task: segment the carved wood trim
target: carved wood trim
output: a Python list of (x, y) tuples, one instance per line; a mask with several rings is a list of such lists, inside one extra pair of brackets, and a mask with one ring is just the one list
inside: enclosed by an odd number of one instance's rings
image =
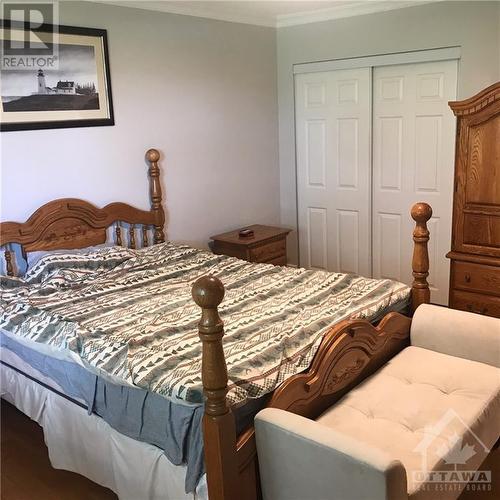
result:
[[(73, 198), (64, 198), (48, 202), (33, 213), (26, 222), (0, 222), (0, 247), (9, 243), (16, 243), (22, 245), (24, 251), (67, 249), (75, 249), (100, 244), (106, 242), (106, 229), (119, 221), (134, 224), (154, 226), (159, 236), (154, 239), (156, 243), (164, 240), (163, 226), (164, 218), (159, 177), (160, 171), (158, 164), (159, 154), (157, 150), (151, 149), (147, 152), (147, 158), (151, 163), (149, 174), (151, 178), (150, 187), (151, 207), (150, 211), (138, 209), (127, 204), (118, 202), (112, 203), (103, 208), (99, 208), (84, 200)], [(121, 235), (117, 226), (116, 236), (118, 241)]]
[(496, 83), (488, 87), (472, 97), (461, 101), (450, 101), (448, 104), (456, 116), (462, 116), (476, 113), (485, 107), (497, 101), (500, 101), (500, 82), (496, 82)]
[(409, 343), (409, 331), (411, 319), (398, 313), (387, 314), (376, 328), (365, 320), (346, 320), (337, 325), (325, 336), (309, 369), (304, 373), (293, 376), (281, 385), (274, 393), (268, 406), (283, 409), (310, 418), (315, 418), (342, 397), (349, 389), (358, 384)]

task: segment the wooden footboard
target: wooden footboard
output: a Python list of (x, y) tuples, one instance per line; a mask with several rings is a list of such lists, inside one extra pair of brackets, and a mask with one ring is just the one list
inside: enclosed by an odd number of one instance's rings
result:
[[(223, 324), (217, 309), (224, 296), (224, 287), (216, 277), (206, 276), (197, 280), (193, 286), (192, 294), (195, 301), (202, 309), (202, 315), (199, 325), (199, 334), (203, 345), (202, 380), (206, 398), (203, 425), (205, 462), (210, 500), (256, 500), (261, 497), (258, 470), (257, 454), (253, 426), (237, 437), (234, 417), (226, 399), (228, 377), (222, 342), (224, 333)], [(367, 321), (359, 320), (346, 320), (333, 327), (325, 336), (309, 369), (305, 372), (291, 377), (275, 391), (268, 406), (284, 409), (314, 419), (408, 344), (411, 319), (398, 313), (389, 313), (376, 328)], [(423, 202), (412, 206), (411, 216), (417, 223), (413, 234), (414, 250), (412, 265), (414, 279), (411, 296), (413, 312), (420, 304), (430, 302), (429, 286), (427, 280), (429, 265), (427, 245), (429, 238), (427, 223), (432, 214), (431, 207)]]

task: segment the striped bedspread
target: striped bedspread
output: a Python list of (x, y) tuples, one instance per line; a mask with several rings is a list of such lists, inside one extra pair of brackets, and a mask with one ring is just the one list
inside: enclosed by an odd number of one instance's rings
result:
[(224, 349), (228, 367), (230, 390), (228, 396), (233, 404), (239, 405), (251, 398), (258, 398), (268, 393), (289, 377), (307, 368), (319, 346), (322, 338), (331, 326), (346, 318), (367, 318), (373, 320), (389, 310), (400, 310), (407, 305), (410, 291), (406, 285), (389, 280), (377, 280), (351, 275), (250, 263), (181, 245), (166, 243), (135, 251), (119, 247), (104, 248), (84, 254), (70, 252), (51, 254), (40, 259), (23, 279), (1, 277), (2, 291), (0, 327), (25, 338), (77, 353), (91, 370), (106, 372), (136, 386), (158, 393), (175, 401), (200, 404), (202, 400), (201, 365), (201, 342), (196, 331), (201, 312), (191, 298), (191, 285), (202, 275), (211, 274), (219, 277), (226, 287), (225, 298), (220, 307), (220, 314), (225, 323)]

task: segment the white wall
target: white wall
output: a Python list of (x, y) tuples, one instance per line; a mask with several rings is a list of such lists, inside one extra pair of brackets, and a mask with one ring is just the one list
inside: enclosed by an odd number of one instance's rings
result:
[[(441, 2), (386, 12), (286, 28), (278, 29), (278, 89), (279, 111), (280, 181), (281, 223), (291, 228), (296, 228), (296, 200), (293, 84), (292, 64), (316, 61), (461, 45), (462, 57), (459, 66), (459, 98), (466, 98), (500, 79), (500, 2)], [(297, 262), (296, 231), (289, 236), (289, 255), (292, 262)]]
[(157, 147), (164, 154), (161, 162), (167, 220), (167, 234), (170, 239), (205, 246), (209, 235), (251, 223), (279, 223), (279, 179), (277, 134), (276, 33), (273, 29), (121, 7), (78, 2), (60, 2), (60, 24), (107, 29), (116, 126), (35, 131), (6, 132), (1, 134), (1, 220), (23, 220), (41, 204), (57, 197), (79, 197), (101, 205), (114, 201), (123, 201), (144, 208), (148, 207), (147, 179), (144, 153), (148, 147)]

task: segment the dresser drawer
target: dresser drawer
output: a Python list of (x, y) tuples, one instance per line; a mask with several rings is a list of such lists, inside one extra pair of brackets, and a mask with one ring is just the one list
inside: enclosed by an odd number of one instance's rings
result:
[(500, 298), (496, 297), (455, 290), (450, 291), (450, 307), (456, 309), (477, 313), (500, 318)]
[(466, 262), (454, 261), (452, 269), (452, 289), (459, 289), (467, 291), (482, 292), (492, 295), (500, 296), (500, 267), (496, 267), (485, 265)]
[(275, 241), (250, 249), (250, 261), (255, 262), (268, 262), (275, 259), (283, 257), (286, 255), (286, 239), (280, 239), (282, 240)]

